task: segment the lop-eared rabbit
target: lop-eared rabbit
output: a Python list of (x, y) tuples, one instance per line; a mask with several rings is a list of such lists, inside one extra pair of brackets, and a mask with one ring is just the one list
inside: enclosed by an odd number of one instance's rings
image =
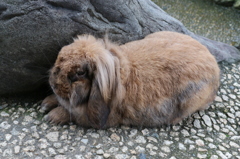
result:
[(106, 39), (98, 39), (90, 35), (86, 35), (80, 36), (71, 44), (62, 48), (53, 67), (50, 71), (50, 75), (49, 82), (54, 94), (46, 98), (42, 103), (42, 109), (48, 113), (46, 119), (51, 122), (57, 124), (64, 124), (72, 121), (82, 126), (102, 129), (122, 124), (127, 125), (152, 127), (156, 127), (167, 124), (175, 124), (179, 122), (184, 118), (199, 110), (205, 109), (214, 99), (219, 86), (219, 77), (220, 71), (217, 63), (214, 57), (210, 53), (207, 48), (189, 36), (178, 33), (162, 31), (154, 33), (147, 36), (141, 40), (130, 42), (120, 46), (111, 42)]

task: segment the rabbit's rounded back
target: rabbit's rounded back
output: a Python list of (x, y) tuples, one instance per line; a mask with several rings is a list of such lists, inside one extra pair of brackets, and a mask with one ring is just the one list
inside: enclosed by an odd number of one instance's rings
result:
[[(207, 48), (189, 36), (177, 33), (169, 32), (159, 32), (151, 34), (144, 39), (136, 42), (131, 42), (121, 46), (121, 47), (127, 55), (132, 71), (127, 83), (130, 87), (126, 87), (126, 96), (125, 100), (126, 110), (124, 116), (124, 123), (130, 123), (136, 120), (135, 125), (142, 125), (155, 126), (163, 124), (170, 124), (179, 122), (182, 119), (198, 110), (205, 109), (214, 99), (219, 86), (220, 71), (217, 63), (213, 55), (209, 52)], [(131, 103), (133, 107), (127, 107)]]

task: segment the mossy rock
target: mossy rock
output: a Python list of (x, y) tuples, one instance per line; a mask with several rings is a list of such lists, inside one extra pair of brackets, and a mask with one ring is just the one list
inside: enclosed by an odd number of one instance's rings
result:
[(240, 9), (240, 0), (214, 0), (215, 3), (220, 5), (227, 6), (232, 6), (237, 9)]
[(221, 5), (228, 6), (232, 6), (234, 4), (235, 0), (214, 0), (216, 3)]
[(236, 0), (235, 5), (234, 3), (234, 8), (239, 9), (240, 9), (240, 0)]

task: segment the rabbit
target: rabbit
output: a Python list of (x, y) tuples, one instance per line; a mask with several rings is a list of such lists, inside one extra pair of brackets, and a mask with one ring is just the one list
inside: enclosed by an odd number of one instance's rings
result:
[(91, 35), (82, 35), (77, 37), (72, 44), (63, 47), (59, 53), (55, 63), (53, 67), (50, 71), (49, 83), (54, 93), (43, 101), (41, 107), (43, 111), (49, 112), (46, 116), (46, 120), (56, 124), (64, 124), (72, 122), (84, 127), (90, 127), (98, 129), (104, 129), (119, 125), (153, 127), (159, 127), (163, 125), (174, 125), (195, 112), (201, 110), (206, 109), (215, 98), (219, 86), (220, 78), (220, 70), (214, 56), (209, 52), (207, 48), (189, 36), (179, 33), (166, 31), (162, 31), (151, 34), (140, 40), (134, 41), (121, 45), (116, 44), (111, 42), (107, 39), (98, 39)]

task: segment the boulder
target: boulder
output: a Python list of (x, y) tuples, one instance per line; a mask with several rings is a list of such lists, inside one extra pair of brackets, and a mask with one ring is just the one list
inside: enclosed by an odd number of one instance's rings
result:
[(47, 83), (48, 77), (48, 71), (52, 66), (61, 47), (72, 42), (74, 37), (80, 34), (91, 34), (102, 38), (106, 33), (111, 40), (120, 43), (125, 43), (134, 40), (140, 39), (149, 34), (157, 31), (161, 31), (165, 30), (178, 32), (189, 35), (196, 39), (206, 46), (219, 62), (225, 60), (230, 61), (240, 59), (239, 50), (229, 45), (202, 37), (191, 32), (179, 21), (170, 16), (150, 0), (74, 0), (1, 0), (0, 3), (0, 89), (0, 95), (11, 94), (33, 91), (40, 87), (43, 83)]

